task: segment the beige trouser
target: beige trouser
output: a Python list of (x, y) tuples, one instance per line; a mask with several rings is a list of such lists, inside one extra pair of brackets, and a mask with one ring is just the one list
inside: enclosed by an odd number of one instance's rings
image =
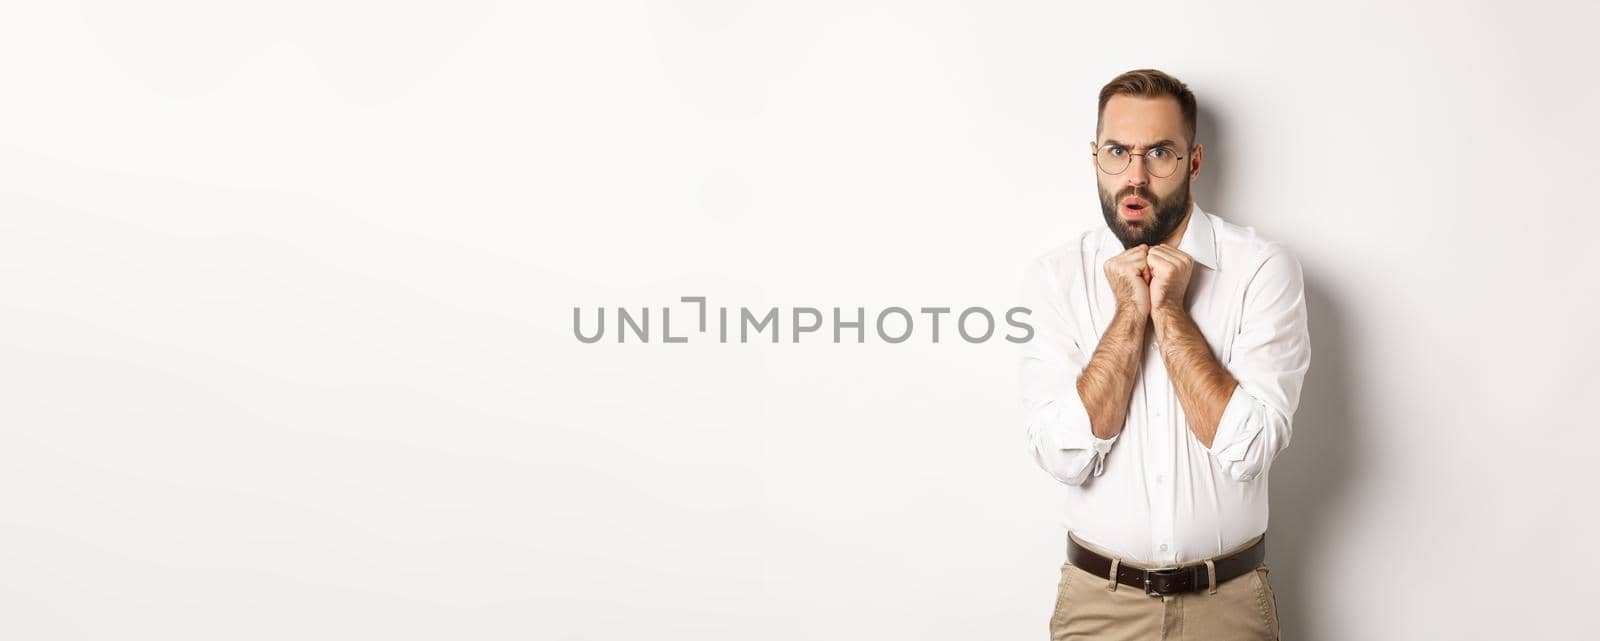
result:
[[(1268, 578), (1269, 568), (1264, 560), (1255, 570), (1217, 584), (1214, 592), (1208, 589), (1174, 595), (1148, 596), (1141, 589), (1120, 584), (1105, 576), (1096, 576), (1067, 562), (1062, 565), (1056, 605), (1050, 623), (1051, 640), (1139, 641), (1170, 640), (1220, 641), (1279, 640), (1279, 627), (1275, 599)], [(1144, 569), (1157, 567), (1126, 559), (1119, 559), (1118, 564)], [(1109, 558), (1117, 558), (1103, 549), (1073, 537), (1086, 547)], [(1252, 539), (1234, 550), (1226, 551), (1213, 559), (1225, 557), (1256, 542)], [(1202, 565), (1203, 560), (1180, 565)]]

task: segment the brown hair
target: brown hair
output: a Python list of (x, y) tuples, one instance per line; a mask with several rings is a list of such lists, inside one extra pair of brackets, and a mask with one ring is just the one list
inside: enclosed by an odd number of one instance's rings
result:
[(1126, 72), (1113, 79), (1100, 90), (1096, 132), (1097, 137), (1102, 127), (1104, 110), (1110, 98), (1115, 95), (1127, 95), (1149, 98), (1164, 96), (1171, 96), (1178, 101), (1189, 138), (1189, 144), (1194, 145), (1197, 132), (1197, 103), (1194, 95), (1184, 83), (1176, 78), (1156, 69), (1139, 69)]

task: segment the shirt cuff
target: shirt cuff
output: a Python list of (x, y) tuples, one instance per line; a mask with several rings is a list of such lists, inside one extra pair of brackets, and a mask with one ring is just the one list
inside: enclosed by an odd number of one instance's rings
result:
[(1094, 435), (1090, 418), (1086, 408), (1081, 402), (1070, 402), (1058, 407), (1058, 411), (1066, 414), (1058, 424), (1065, 429), (1056, 430), (1055, 445), (1058, 449), (1069, 450), (1090, 450), (1095, 458), (1091, 474), (1095, 476), (1101, 475), (1106, 455), (1120, 436), (1120, 432), (1108, 439), (1101, 439)]
[(1250, 444), (1263, 429), (1264, 425), (1255, 409), (1257, 404), (1254, 398), (1247, 393), (1241, 385), (1236, 385), (1233, 393), (1224, 409), (1210, 448), (1206, 448), (1221, 461), (1230, 463), (1243, 460)]
[(1093, 443), (1093, 448), (1095, 452), (1094, 466), (1091, 472), (1092, 476), (1100, 476), (1103, 471), (1105, 459), (1115, 441), (1120, 437), (1120, 432), (1109, 439), (1103, 439), (1093, 436), (1091, 431), (1091, 439)]

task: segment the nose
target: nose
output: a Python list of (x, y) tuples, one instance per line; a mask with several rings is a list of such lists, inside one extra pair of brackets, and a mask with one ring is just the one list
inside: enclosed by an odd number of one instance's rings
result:
[(1133, 186), (1143, 186), (1148, 184), (1150, 177), (1145, 163), (1145, 159), (1143, 155), (1134, 155), (1130, 160), (1130, 166), (1122, 173), (1127, 183)]

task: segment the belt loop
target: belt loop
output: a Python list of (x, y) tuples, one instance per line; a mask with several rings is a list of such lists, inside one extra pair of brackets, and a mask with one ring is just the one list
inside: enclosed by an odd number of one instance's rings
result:
[(1120, 557), (1113, 557), (1109, 576), (1110, 581), (1107, 587), (1109, 591), (1116, 591), (1118, 584), (1117, 577), (1120, 564)]
[(1217, 584), (1217, 578), (1215, 565), (1213, 559), (1206, 559), (1205, 562), (1208, 572), (1209, 587), (1208, 594), (1215, 594), (1217, 591), (1216, 582)]

